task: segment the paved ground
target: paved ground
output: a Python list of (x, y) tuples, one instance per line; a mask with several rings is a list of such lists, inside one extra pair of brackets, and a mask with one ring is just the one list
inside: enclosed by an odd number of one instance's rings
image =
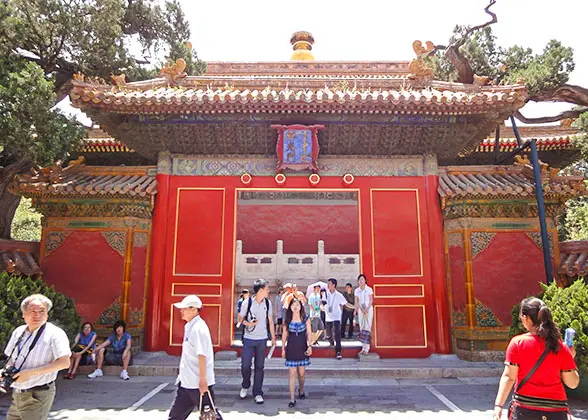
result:
[[(256, 405), (250, 396), (242, 402), (238, 397), (240, 386), (239, 379), (234, 376), (223, 376), (218, 378), (216, 389), (218, 405), (226, 420), (237, 419), (265, 420), (269, 417), (280, 419), (325, 419), (326, 415), (336, 414), (339, 420), (355, 419), (359, 416), (372, 419), (470, 419), (474, 420), (489, 419), (497, 387), (497, 378), (409, 379), (391, 379), (309, 378), (306, 389), (307, 399), (298, 402), (295, 410), (287, 408), (288, 396), (286, 378), (271, 377), (266, 379), (264, 388), (266, 401), (264, 405)], [(131, 419), (165, 419), (174, 394), (173, 377), (135, 377), (125, 382), (112, 375), (94, 381), (79, 376), (75, 381), (58, 380), (58, 392), (50, 419), (92, 420)], [(572, 403), (574, 418), (588, 420), (588, 401)], [(0, 395), (0, 419), (4, 417), (11, 397)], [(190, 418), (198, 419), (194, 413)]]

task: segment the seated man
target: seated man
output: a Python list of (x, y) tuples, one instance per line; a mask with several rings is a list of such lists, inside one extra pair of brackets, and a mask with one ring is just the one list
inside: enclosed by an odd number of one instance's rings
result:
[[(120, 320), (113, 325), (113, 332), (106, 341), (96, 347), (95, 353), (97, 354), (97, 367), (95, 371), (87, 376), (92, 379), (103, 376), (102, 366), (105, 361), (107, 365), (122, 365), (123, 369), (119, 377), (124, 380), (130, 380), (127, 370), (128, 366), (132, 364), (131, 351), (132, 338), (130, 334), (126, 332), (126, 325), (124, 321)], [(111, 344), (112, 348), (107, 349)]]

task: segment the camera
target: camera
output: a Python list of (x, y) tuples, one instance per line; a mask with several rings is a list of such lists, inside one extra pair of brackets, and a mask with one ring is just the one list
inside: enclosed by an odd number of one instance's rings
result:
[(14, 375), (18, 373), (20, 370), (13, 366), (10, 366), (1, 371), (0, 372), (0, 392), (7, 393), (10, 388), (12, 384), (15, 380)]

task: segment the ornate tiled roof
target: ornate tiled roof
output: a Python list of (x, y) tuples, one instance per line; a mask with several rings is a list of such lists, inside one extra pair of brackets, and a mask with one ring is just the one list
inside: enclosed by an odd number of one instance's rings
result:
[[(443, 199), (460, 199), (502, 196), (534, 198), (535, 190), (532, 169), (526, 165), (515, 165), (513, 166), (453, 166), (440, 168), (439, 187), (438, 192)], [(543, 190), (546, 197), (555, 197), (568, 198), (586, 194), (586, 187), (583, 177), (575, 176), (559, 176), (545, 169), (542, 180)]]
[[(533, 139), (537, 140), (538, 150), (543, 151), (569, 149), (577, 149), (572, 142), (581, 135), (579, 129), (566, 126), (524, 126), (519, 128), (519, 133), (523, 141)], [(499, 148), (501, 152), (507, 152), (515, 150), (518, 146), (512, 127), (508, 127), (502, 126), (500, 130), (500, 137)], [(488, 135), (476, 149), (476, 152), (494, 152), (495, 139), (495, 135)]]
[(390, 80), (384, 88), (357, 88), (353, 86), (325, 86), (314, 88), (307, 83), (307, 88), (294, 89), (287, 82), (277, 87), (275, 81), (262, 89), (230, 86), (213, 88), (205, 85), (210, 81), (199, 77), (187, 78), (181, 86), (168, 86), (164, 79), (157, 79), (146, 85), (142, 82), (136, 84), (130, 83), (121, 87), (75, 82), (70, 95), (73, 103), (81, 108), (103, 108), (113, 112), (134, 114), (138, 113), (153, 114), (177, 114), (189, 112), (212, 113), (251, 112), (295, 112), (304, 114), (328, 110), (339, 113), (384, 113), (442, 115), (465, 115), (485, 113), (494, 110), (516, 110), (523, 105), (527, 94), (525, 86), (497, 87), (481, 87), (440, 82), (435, 82), (424, 89), (413, 88), (403, 80)]
[(63, 168), (59, 164), (44, 168), (39, 172), (32, 175), (20, 175), (11, 188), (13, 193), (29, 197), (53, 195), (68, 197), (111, 197), (115, 196), (122, 197), (150, 198), (157, 193), (157, 183), (154, 175), (155, 167), (95, 167), (77, 164)]
[(326, 127), (318, 135), (322, 153), (339, 155), (410, 154), (436, 153), (442, 162), (472, 152), (489, 132), (525, 103), (528, 93), (524, 85), (490, 85), (487, 78), (477, 78), (474, 84), (451, 83), (433, 80), (433, 73), (424, 60), (424, 54), (431, 49), (416, 41), (412, 44), (417, 58), (409, 62), (321, 62), (311, 60), (309, 34), (298, 33), (308, 60), (301, 61), (241, 63), (233, 62), (208, 62), (206, 74), (198, 76), (186, 76), (186, 63), (181, 59), (163, 68), (156, 79), (127, 83), (124, 75), (112, 76), (112, 84), (75, 74), (70, 95), (73, 105), (80, 108), (118, 139), (144, 157), (153, 161), (160, 151), (188, 154), (269, 154), (275, 150), (276, 132), (270, 127), (288, 120), (301, 124), (320, 124)]
[(79, 150), (80, 153), (133, 153), (133, 150), (121, 142), (117, 140), (99, 128), (92, 128), (88, 133), (88, 137), (84, 139)]
[(561, 274), (567, 275), (571, 277), (588, 275), (588, 241), (569, 241), (560, 243), (560, 266), (558, 272)]
[(34, 242), (0, 240), (0, 272), (6, 271), (8, 273), (27, 276), (35, 276), (41, 274), (41, 270), (38, 264), (37, 260), (39, 253), (39, 242)]

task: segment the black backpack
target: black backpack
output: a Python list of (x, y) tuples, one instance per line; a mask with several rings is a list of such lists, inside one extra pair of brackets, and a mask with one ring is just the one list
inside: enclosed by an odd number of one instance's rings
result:
[[(269, 338), (270, 338), (270, 334), (269, 321), (270, 323), (269, 314), (269, 309), (270, 303), (268, 299), (264, 297), (264, 299), (266, 306), (266, 326), (268, 337)], [(252, 303), (253, 297), (249, 297), (248, 301), (247, 310), (244, 319), (248, 320), (251, 310)]]

